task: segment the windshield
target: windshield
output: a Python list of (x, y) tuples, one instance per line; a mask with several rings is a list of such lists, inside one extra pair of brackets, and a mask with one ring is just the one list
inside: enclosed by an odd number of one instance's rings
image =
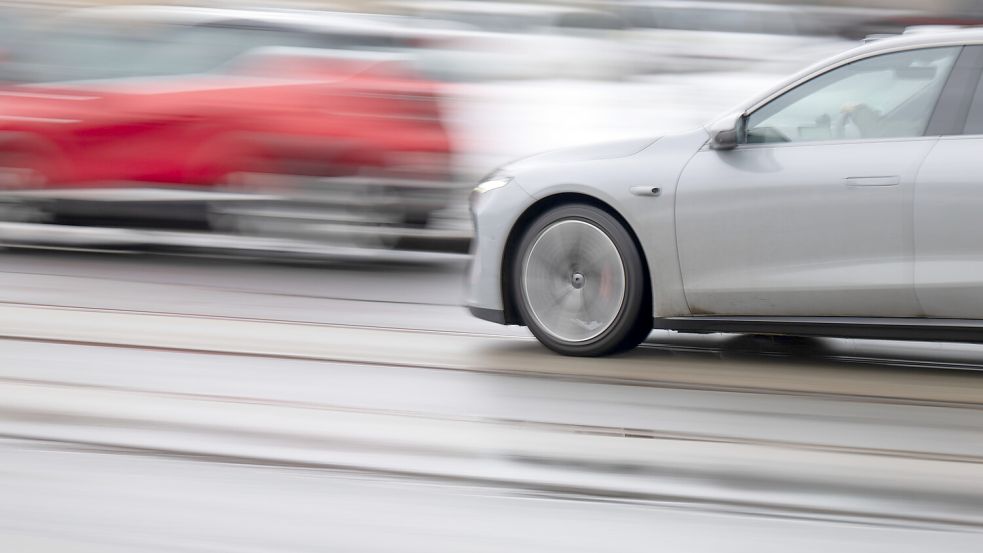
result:
[(275, 46), (331, 48), (368, 48), (385, 46), (374, 37), (318, 34), (278, 28), (268, 28), (237, 22), (194, 26), (138, 24), (126, 27), (93, 24), (53, 33), (29, 52), (23, 52), (6, 70), (5, 79), (21, 82), (54, 82), (203, 73), (222, 68), (231, 60), (253, 49)]

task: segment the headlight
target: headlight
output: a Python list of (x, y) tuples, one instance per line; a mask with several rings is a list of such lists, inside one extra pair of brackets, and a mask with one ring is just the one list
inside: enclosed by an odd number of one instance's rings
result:
[(480, 182), (471, 192), (469, 199), (470, 210), (474, 212), (480, 202), (482, 197), (489, 192), (503, 187), (510, 183), (512, 179), (511, 177), (502, 177), (494, 175)]
[(473, 194), (477, 196), (485, 193), (505, 186), (511, 182), (512, 178), (510, 177), (497, 177), (483, 181), (473, 190)]

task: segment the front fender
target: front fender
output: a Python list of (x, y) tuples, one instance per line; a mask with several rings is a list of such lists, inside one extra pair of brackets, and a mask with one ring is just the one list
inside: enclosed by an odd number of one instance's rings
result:
[[(705, 130), (699, 129), (688, 133), (665, 137), (631, 156), (609, 159), (592, 159), (528, 167), (515, 173), (516, 182), (535, 203), (562, 194), (580, 194), (592, 198), (605, 206), (621, 218), (635, 235), (649, 268), (654, 317), (662, 317), (690, 315), (684, 292), (678, 258), (675, 219), (675, 194), (680, 175), (688, 162), (706, 143), (709, 137)], [(635, 187), (660, 188), (659, 196), (636, 196), (630, 190)]]

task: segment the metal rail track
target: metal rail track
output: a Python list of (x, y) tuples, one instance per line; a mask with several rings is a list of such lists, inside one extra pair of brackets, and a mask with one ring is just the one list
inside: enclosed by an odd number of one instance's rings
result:
[(886, 512), (795, 506), (762, 501), (742, 501), (706, 499), (674, 494), (630, 493), (547, 483), (534, 484), (506, 479), (472, 478), (370, 468), (354, 465), (301, 462), (235, 455), (210, 454), (132, 446), (125, 446), (85, 440), (75, 441), (27, 438), (14, 435), (0, 435), (0, 439), (11, 440), (47, 448), (56, 447), (72, 451), (89, 451), (127, 455), (191, 460), (201, 462), (318, 471), (356, 475), (363, 478), (396, 479), (402, 482), (423, 482), (501, 490), (505, 493), (570, 501), (589, 501), (605, 503), (649, 506), (696, 512), (719, 513), (765, 518), (776, 518), (797, 520), (948, 532), (983, 533), (983, 525), (973, 522), (928, 514), (917, 516)]
[(131, 386), (100, 385), (37, 379), (0, 377), (0, 383), (24, 384), (65, 389), (87, 389), (139, 394), (178, 399), (186, 399), (219, 403), (239, 403), (371, 415), (385, 415), (437, 421), (503, 425), (561, 433), (595, 435), (621, 438), (713, 443), (755, 446), (810, 451), (886, 457), (908, 459), (983, 464), (983, 455), (950, 454), (925, 451), (820, 444), (803, 441), (751, 438), (708, 433), (682, 432), (672, 432), (648, 428), (564, 423), (535, 420), (456, 415), (452, 416), (420, 411), (348, 406), (326, 403), (216, 394), (206, 394), (152, 390)]
[[(401, 362), (397, 364), (378, 360), (286, 353), (260, 353), (205, 346), (184, 347), (161, 345), (143, 345), (114, 341), (110, 338), (82, 340), (41, 337), (26, 337), (0, 333), (0, 340), (5, 340), (182, 353), (207, 354), (235, 357), (342, 363), (353, 365), (397, 367), (505, 375), (539, 378), (547, 377), (561, 380), (672, 389), (808, 397), (858, 402), (928, 407), (940, 407), (983, 410), (983, 402), (957, 401), (863, 393), (853, 393), (799, 389), (780, 385), (770, 386), (683, 382), (652, 377), (628, 377), (610, 373), (610, 365), (601, 365), (589, 374), (563, 374), (531, 364), (520, 367), (451, 366), (434, 363)], [(69, 310), (82, 312), (196, 319), (209, 321), (260, 323), (302, 327), (349, 329), (390, 332), (399, 334), (478, 338), (504, 343), (532, 343), (534, 338), (476, 332), (413, 328), (394, 326), (349, 324), (249, 317), (238, 317), (122, 309), (98, 308), (0, 301), (0, 305), (45, 309)], [(859, 357), (850, 355), (803, 359), (788, 355), (764, 352), (736, 360), (728, 358), (727, 363), (761, 364), (789, 361), (822, 367), (858, 366), (882, 368), (928, 375), (977, 373), (983, 365), (950, 363), (933, 364), (927, 361), (909, 361), (890, 358)], [(720, 358), (721, 348), (649, 343), (643, 348), (652, 351), (666, 351), (681, 358), (712, 356)]]

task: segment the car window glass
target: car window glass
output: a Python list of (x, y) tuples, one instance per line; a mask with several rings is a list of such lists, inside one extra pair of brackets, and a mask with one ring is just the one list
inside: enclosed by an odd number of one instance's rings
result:
[(5, 79), (16, 82), (39, 82), (72, 81), (96, 79), (110, 79), (145, 74), (140, 59), (169, 44), (167, 26), (143, 22), (130, 22), (125, 26), (117, 23), (84, 20), (70, 21), (58, 21), (52, 26), (39, 28), (36, 32), (45, 39), (39, 40), (35, 47), (19, 52), (17, 57), (5, 68)]
[(277, 28), (267, 28), (257, 25), (250, 27), (243, 23), (231, 24), (203, 25), (181, 29), (177, 32), (168, 46), (156, 50), (141, 61), (149, 74), (160, 75), (184, 74), (210, 71), (221, 66), (232, 59), (252, 49), (273, 46), (283, 46), (306, 47), (316, 46), (314, 35)]
[(737, 10), (705, 9), (684, 9), (682, 10), (666, 10), (658, 16), (658, 27), (666, 29), (703, 31), (724, 32), (738, 32), (747, 28), (752, 17), (748, 12)]
[(788, 92), (751, 114), (747, 122), (746, 142), (753, 143), (802, 142), (824, 140), (888, 138), (920, 136), (924, 133), (942, 88), (961, 48), (950, 47), (914, 50), (877, 56), (852, 63), (823, 74)]
[(516, 14), (505, 12), (499, 13), (491, 12), (487, 13), (464, 11), (457, 12), (451, 11), (438, 10), (431, 12), (421, 12), (421, 16), (429, 19), (449, 21), (464, 24), (477, 29), (488, 32), (520, 33), (528, 32), (537, 27), (547, 26), (549, 22), (544, 17), (527, 14)]
[(627, 12), (630, 23), (633, 27), (658, 29), (712, 32), (743, 33), (794, 34), (795, 24), (790, 14), (778, 11), (749, 10), (720, 7), (711, 8), (691, 7), (683, 8), (649, 7), (637, 6)]
[(982, 77), (975, 91), (967, 117), (964, 129), (963, 134), (967, 134), (978, 135), (983, 134), (983, 79)]
[(556, 19), (556, 26), (565, 31), (589, 30), (594, 31), (623, 30), (626, 26), (624, 21), (613, 15), (600, 12), (571, 12), (562, 14)]
[(249, 50), (269, 46), (315, 47), (319, 46), (340, 47), (336, 42), (326, 43), (317, 35), (284, 29), (225, 25), (188, 26), (175, 24), (126, 21), (125, 25), (115, 22), (85, 21), (67, 28), (67, 23), (49, 30), (44, 41), (9, 72), (8, 79), (23, 82), (47, 82), (163, 76), (211, 71)]

